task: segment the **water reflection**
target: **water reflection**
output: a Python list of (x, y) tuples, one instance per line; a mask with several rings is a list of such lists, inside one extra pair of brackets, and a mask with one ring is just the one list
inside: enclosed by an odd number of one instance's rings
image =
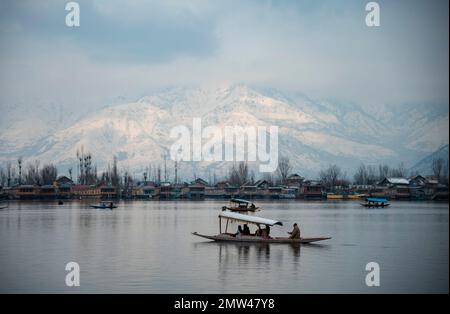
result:
[(300, 244), (214, 242), (202, 240), (190, 234), (193, 230), (210, 234), (217, 233), (217, 214), (218, 202), (121, 202), (116, 211), (91, 210), (86, 203), (72, 201), (59, 206), (53, 203), (11, 203), (9, 208), (0, 211), (0, 292), (69, 292), (64, 285), (64, 264), (73, 260), (79, 262), (84, 272), (83, 283), (79, 291), (89, 293), (95, 292), (222, 293), (269, 293), (273, 292), (288, 293), (368, 292), (363, 279), (365, 262), (375, 260), (385, 266), (385, 281), (379, 292), (448, 292), (448, 205), (405, 202), (385, 211), (365, 211), (357, 204), (349, 203), (335, 204), (296, 202), (279, 204), (275, 202), (265, 203), (263, 216), (280, 220), (287, 225), (300, 221), (304, 235), (331, 235), (333, 240), (308, 245)]
[[(301, 248), (302, 245), (298, 244), (281, 244), (237, 242), (198, 242), (193, 244), (194, 250), (201, 251), (206, 247), (210, 250), (213, 248), (217, 248), (218, 258), (219, 264), (228, 269), (229, 264), (237, 264), (244, 267), (250, 263), (262, 264), (270, 262), (270, 258), (276, 260), (278, 263), (283, 262), (284, 251), (288, 251), (291, 259), (295, 262), (298, 262), (300, 258)], [(321, 246), (315, 245), (319, 248), (326, 248), (326, 246)], [(276, 253), (270, 253), (275, 249)], [(314, 246), (308, 245), (310, 247)]]

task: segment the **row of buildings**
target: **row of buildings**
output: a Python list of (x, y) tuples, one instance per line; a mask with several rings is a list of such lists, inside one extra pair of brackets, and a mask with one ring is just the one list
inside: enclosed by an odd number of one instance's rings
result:
[(152, 182), (139, 182), (129, 186), (121, 188), (107, 184), (87, 185), (76, 184), (70, 179), (64, 176), (57, 178), (53, 185), (38, 186), (34, 185), (23, 185), (7, 188), (0, 188), (1, 197), (11, 199), (55, 199), (88, 198), (115, 199), (113, 198), (136, 199), (223, 199), (235, 197), (251, 199), (328, 199), (336, 200), (355, 199), (370, 197), (382, 197), (390, 199), (417, 200), (448, 200), (448, 186), (440, 184), (436, 179), (419, 176), (408, 178), (385, 178), (375, 185), (365, 186), (361, 185), (341, 186), (326, 188), (318, 181), (306, 180), (295, 173), (288, 177), (286, 184), (273, 186), (267, 180), (261, 180), (254, 182), (248, 182), (240, 186), (233, 185), (225, 181), (212, 185), (200, 178), (190, 183), (174, 184), (167, 182), (156, 183)]

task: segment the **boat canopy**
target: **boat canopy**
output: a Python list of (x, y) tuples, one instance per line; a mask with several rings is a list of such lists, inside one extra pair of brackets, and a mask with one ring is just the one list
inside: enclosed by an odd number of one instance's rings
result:
[(381, 198), (367, 198), (367, 201), (370, 202), (385, 203), (387, 202), (387, 199)]
[(233, 212), (221, 212), (219, 215), (220, 218), (223, 218), (238, 221), (246, 222), (256, 224), (262, 224), (271, 226), (276, 225), (282, 225), (282, 222), (270, 219), (268, 219), (260, 217), (247, 215), (242, 214)]
[(230, 201), (230, 202), (242, 204), (249, 204), (252, 203), (246, 200), (233, 198), (232, 198)]

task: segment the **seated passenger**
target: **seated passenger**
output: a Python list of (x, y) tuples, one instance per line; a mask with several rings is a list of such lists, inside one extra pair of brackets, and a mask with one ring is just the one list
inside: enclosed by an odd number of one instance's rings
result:
[(237, 233), (235, 233), (235, 237), (239, 237), (242, 236), (243, 232), (241, 225), (240, 226), (239, 224)]
[(265, 229), (266, 231), (265, 237), (270, 238), (271, 238), (270, 235), (270, 226), (268, 225), (267, 224)]
[(260, 226), (259, 224), (258, 227), (258, 228), (255, 233), (255, 236), (261, 236), (263, 235), (263, 231)]
[(250, 235), (250, 230), (247, 224), (244, 224), (243, 233), (245, 235)]

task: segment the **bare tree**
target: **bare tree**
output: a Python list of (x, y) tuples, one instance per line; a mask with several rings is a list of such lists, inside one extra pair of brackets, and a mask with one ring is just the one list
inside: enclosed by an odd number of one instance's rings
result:
[(40, 180), (39, 161), (37, 160), (33, 163), (31, 163), (27, 164), (27, 171), (25, 175), (25, 183), (28, 184), (34, 184), (39, 185), (41, 184)]
[(376, 169), (374, 166), (369, 166), (371, 165), (367, 166), (367, 183), (365, 184), (371, 185), (375, 184), (377, 182)]
[(242, 161), (242, 162), (239, 163), (238, 170), (239, 179), (240, 185), (241, 185), (248, 181), (249, 176), (249, 172), (248, 165), (247, 163)]
[(269, 185), (269, 186), (273, 186), (274, 184), (274, 179), (272, 173), (264, 173), (263, 178), (263, 180), (267, 181)]
[(113, 158), (113, 166), (111, 176), (111, 182), (113, 186), (117, 187), (119, 184), (119, 177), (117, 163), (117, 158), (115, 155)]
[(230, 184), (234, 185), (238, 185), (240, 184), (239, 180), (239, 176), (238, 171), (235, 164), (234, 163), (229, 171), (228, 176), (228, 180)]
[(4, 167), (0, 168), (0, 184), (1, 186), (5, 186), (7, 183), (7, 176), (3, 168)]
[(444, 170), (445, 161), (441, 158), (436, 158), (438, 159), (434, 159), (432, 163), (432, 168), (433, 174), (437, 180), (441, 181)]
[(249, 171), (248, 166), (246, 162), (240, 162), (236, 167), (236, 164), (233, 164), (228, 174), (228, 181), (233, 185), (239, 185), (239, 186), (243, 184), (248, 180), (249, 176)]
[[(157, 167), (157, 181), (159, 185), (161, 182), (161, 167), (159, 164)], [(195, 174), (194, 172), (194, 176), (195, 178)]]
[(250, 173), (250, 182), (252, 182), (252, 184), (255, 183), (255, 174), (254, 170), (251, 170)]
[(368, 178), (368, 171), (367, 167), (363, 164), (360, 164), (354, 175), (354, 181), (356, 184), (365, 185), (367, 184)]
[(340, 168), (336, 165), (331, 165), (325, 170), (320, 171), (319, 176), (321, 182), (328, 188), (332, 188), (338, 185), (339, 181), (339, 180), (344, 179), (343, 174)]
[(147, 177), (148, 173), (144, 171), (143, 176), (144, 181), (144, 185), (146, 185), (147, 181)]
[(22, 181), (21, 183), (22, 179), (22, 157), (20, 157), (19, 156), (18, 161), (19, 176), (18, 181), (19, 185), (21, 185)]
[(10, 187), (12, 182), (12, 166), (10, 161), (7, 161), (6, 164), (6, 170), (7, 182), (7, 186)]
[(278, 168), (277, 170), (279, 178), (282, 184), (286, 184), (286, 180), (292, 168), (288, 157), (281, 157), (279, 160), (278, 164)]
[(46, 164), (48, 165), (44, 165), (40, 172), (40, 176), (41, 178), (40, 180), (41, 184), (48, 185), (53, 184), (57, 177), (57, 167), (52, 164)]
[(126, 197), (131, 197), (132, 195), (132, 191), (133, 179), (131, 175), (128, 170), (125, 170), (123, 177), (123, 190)]
[(390, 170), (389, 166), (384, 164), (385, 165), (379, 165), (378, 170), (378, 180), (382, 180), (390, 175)]
[(445, 162), (442, 178), (442, 183), (447, 184), (448, 186), (449, 176), (449, 161), (447, 158), (446, 164)]
[(85, 154), (83, 145), (76, 153), (78, 164), (78, 183), (88, 185), (97, 183), (97, 177), (96, 168), (93, 164), (93, 158), (91, 153), (87, 153)]
[(405, 167), (403, 162), (401, 162), (398, 166), (397, 168), (394, 168), (389, 171), (391, 177), (397, 177), (401, 178), (402, 177), (406, 177), (407, 175), (407, 171)]
[(175, 160), (174, 165), (174, 183), (177, 184), (178, 184), (178, 162), (179, 161)]

